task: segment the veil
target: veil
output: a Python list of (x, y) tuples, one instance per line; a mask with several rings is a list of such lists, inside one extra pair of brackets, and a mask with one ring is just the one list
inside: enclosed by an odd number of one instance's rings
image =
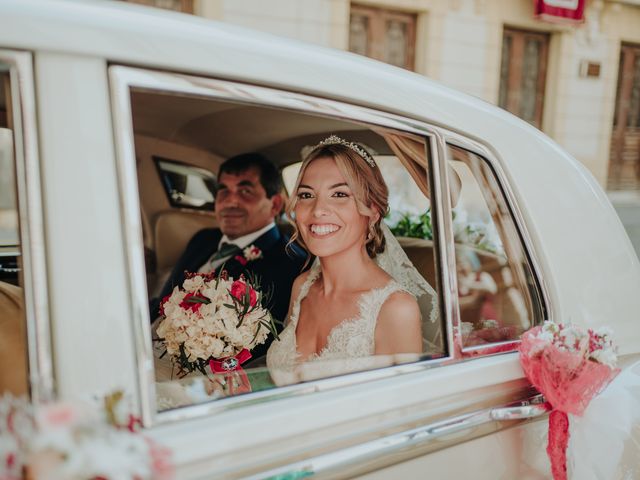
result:
[(442, 351), (442, 341), (440, 317), (437, 293), (418, 271), (409, 258), (385, 222), (381, 224), (386, 246), (384, 251), (375, 257), (375, 262), (406, 290), (415, 296), (420, 306), (423, 317), (423, 342), (425, 352)]

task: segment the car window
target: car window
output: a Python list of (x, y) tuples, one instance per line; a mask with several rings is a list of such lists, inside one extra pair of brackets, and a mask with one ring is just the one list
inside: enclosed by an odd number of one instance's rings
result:
[(542, 302), (529, 259), (494, 172), (486, 160), (474, 153), (450, 144), (448, 148), (452, 182), (460, 185), (459, 192), (453, 208), (453, 221), (460, 316), (460, 330), (463, 347), (477, 347), (489, 344), (517, 340), (522, 332), (541, 321), (543, 317)]
[(13, 113), (11, 109), (12, 88), (17, 88), (12, 84), (8, 66), (0, 64), (0, 309), (2, 320), (0, 324), (0, 363), (3, 367), (3, 372), (0, 376), (0, 394), (9, 392), (18, 395), (28, 394), (27, 350), (26, 339), (26, 325), (24, 305), (21, 251), (19, 228), (19, 219), (16, 188), (16, 176), (14, 147)]
[[(440, 300), (428, 181), (429, 150), (423, 137), (335, 118), (253, 104), (183, 95), (173, 97), (165, 92), (154, 94), (147, 89), (138, 91), (133, 87), (130, 97), (138, 180), (142, 216), (150, 223), (145, 229), (144, 248), (157, 258), (156, 264), (169, 267), (163, 272), (147, 273), (150, 308), (149, 329), (154, 348), (156, 404), (158, 411), (227, 397), (258, 392), (328, 377), (405, 363), (444, 357), (447, 353)], [(221, 229), (226, 215), (241, 217), (247, 207), (240, 202), (226, 212), (221, 205), (220, 218), (201, 211), (197, 215), (181, 209), (153, 214), (155, 191), (168, 188), (161, 181), (190, 178), (193, 172), (218, 171), (220, 164), (231, 157), (259, 155), (268, 159), (281, 171), (289, 195), (305, 153), (333, 133), (354, 142), (371, 152), (389, 191), (389, 211), (384, 220), (397, 248), (391, 257), (404, 266), (404, 282), (411, 282), (420, 311), (421, 353), (382, 355), (364, 355), (355, 362), (328, 356), (290, 371), (266, 367), (265, 349), (258, 345), (251, 353), (251, 358), (241, 358), (242, 369), (231, 375), (224, 373), (226, 368), (237, 367), (236, 361), (228, 361), (229, 351), (216, 352), (214, 362), (200, 361), (220, 345), (195, 331), (215, 331), (215, 326), (169, 327), (168, 312), (185, 312), (190, 319), (214, 308), (180, 291), (194, 275), (225, 270), (232, 278), (251, 278), (251, 262), (255, 262), (257, 275), (262, 282), (275, 274), (295, 276), (310, 265), (300, 262), (293, 270), (283, 260), (262, 270), (257, 266), (269, 263), (265, 253), (246, 248), (236, 251), (219, 263), (217, 254), (223, 250)], [(287, 314), (292, 289), (280, 287), (275, 279), (272, 286), (263, 286), (258, 295), (268, 305), (281, 334), (290, 319)], [(153, 125), (144, 124), (151, 116), (144, 110), (152, 106), (156, 116), (162, 116), (163, 104), (171, 107), (166, 109), (167, 123), (179, 117), (184, 124), (172, 125), (171, 134), (152, 133)], [(225, 184), (225, 193), (240, 201), (241, 197), (252, 198), (254, 177), (249, 176), (236, 185), (234, 180)], [(163, 172), (159, 178), (145, 165), (155, 161)], [(291, 225), (281, 224), (281, 235), (289, 236), (294, 232)], [(168, 153), (182, 150), (189, 153), (183, 157)], [(236, 263), (250, 266), (239, 274)], [(203, 176), (199, 181), (207, 186), (210, 178)], [(150, 137), (157, 138), (157, 144), (149, 145)], [(347, 323), (355, 318), (344, 316)]]
[(159, 174), (164, 188), (171, 205), (176, 207), (209, 210), (213, 209), (215, 190), (215, 175), (209, 170), (158, 157), (154, 157)]

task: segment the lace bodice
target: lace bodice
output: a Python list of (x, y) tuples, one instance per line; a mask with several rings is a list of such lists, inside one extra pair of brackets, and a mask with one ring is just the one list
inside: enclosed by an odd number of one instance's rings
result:
[[(318, 353), (310, 355), (304, 362), (317, 362), (321, 360), (340, 360), (333, 369), (339, 368), (340, 372), (332, 372), (334, 374), (366, 368), (367, 358), (375, 354), (375, 341), (374, 336), (378, 315), (381, 307), (390, 295), (397, 291), (403, 290), (402, 286), (393, 280), (381, 288), (373, 289), (361, 294), (358, 304), (359, 308), (358, 316), (343, 320), (330, 331), (325, 347)], [(296, 329), (299, 318), (301, 303), (308, 293), (311, 286), (320, 274), (320, 265), (314, 265), (302, 286), (298, 296), (294, 302), (288, 324), (280, 334), (280, 341), (274, 341), (268, 351), (267, 358), (267, 365), (274, 376), (274, 371), (290, 371), (300, 363), (300, 355), (297, 350), (296, 337)], [(325, 370), (326, 375), (333, 374)]]

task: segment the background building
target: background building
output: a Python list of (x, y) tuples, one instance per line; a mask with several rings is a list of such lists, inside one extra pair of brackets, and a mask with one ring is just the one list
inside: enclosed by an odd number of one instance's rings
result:
[[(416, 72), (505, 108), (545, 132), (583, 163), (607, 190), (640, 253), (640, 0), (360, 0), (355, 2), (337, 0), (133, 0), (140, 3), (179, 10), (304, 41), (366, 55)], [(581, 21), (536, 16), (540, 4), (572, 6), (581, 10)]]

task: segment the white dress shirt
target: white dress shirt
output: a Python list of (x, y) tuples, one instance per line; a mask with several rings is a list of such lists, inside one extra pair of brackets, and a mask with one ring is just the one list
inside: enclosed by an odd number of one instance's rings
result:
[[(257, 239), (272, 228), (275, 227), (275, 222), (273, 221), (264, 227), (256, 231), (232, 240), (225, 234), (221, 237), (216, 252), (218, 251), (223, 243), (230, 243), (236, 245), (241, 249), (243, 249), (249, 246)], [(229, 259), (230, 256), (224, 257), (211, 261), (212, 257), (215, 255), (215, 251), (204, 264), (198, 269), (198, 273), (207, 273), (215, 269)]]

